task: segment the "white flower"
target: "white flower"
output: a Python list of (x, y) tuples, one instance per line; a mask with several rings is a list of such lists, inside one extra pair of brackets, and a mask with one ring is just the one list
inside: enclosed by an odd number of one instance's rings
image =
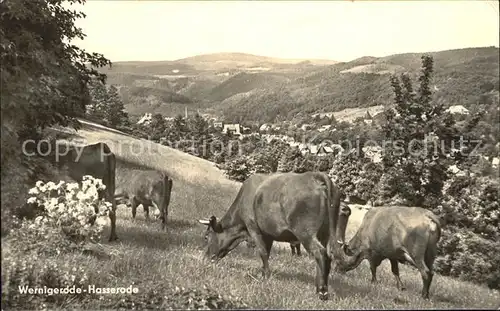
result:
[(46, 184), (46, 186), (48, 189), (49, 190), (55, 190), (57, 189), (57, 185), (54, 182), (50, 181)]
[(37, 181), (35, 185), (37, 186), (35, 187), (40, 187), (45, 183), (42, 181)]
[(66, 208), (65, 204), (63, 203), (59, 203), (58, 206), (58, 211), (62, 213)]
[(103, 217), (98, 217), (96, 220), (96, 224), (102, 226), (103, 226), (107, 224), (107, 219), (109, 218)]
[(37, 199), (36, 197), (30, 197), (29, 199), (28, 197), (27, 203), (31, 204), (36, 203)]
[(28, 193), (29, 194), (34, 195), (39, 194), (39, 190), (36, 188), (31, 188)]

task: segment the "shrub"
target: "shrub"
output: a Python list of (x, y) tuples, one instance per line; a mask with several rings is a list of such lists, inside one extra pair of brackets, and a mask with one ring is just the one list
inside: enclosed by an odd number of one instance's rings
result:
[(226, 175), (229, 179), (237, 181), (242, 182), (248, 178), (252, 173), (252, 168), (248, 162), (247, 156), (243, 156), (227, 162), (217, 166), (224, 170)]
[(491, 288), (500, 289), (500, 272), (498, 268), (500, 265), (500, 242), (486, 239), (466, 229), (461, 229), (451, 226), (444, 229), (438, 248), (440, 252), (435, 264), (436, 272), (441, 274), (460, 278), (461, 279), (486, 284)]
[(24, 295), (19, 292), (19, 286), (57, 288), (74, 285), (78, 287), (90, 284), (88, 276), (82, 268), (77, 269), (78, 263), (69, 261), (57, 265), (53, 259), (73, 251), (87, 251), (89, 243), (93, 244), (98, 241), (102, 233), (106, 215), (111, 204), (102, 200), (98, 201), (98, 192), (106, 189), (100, 180), (84, 175), (81, 188), (77, 183), (66, 183), (62, 181), (58, 183), (38, 181), (35, 187), (29, 190), (30, 197), (27, 203), (35, 205), (41, 210), (40, 215), (34, 219), (18, 221), (8, 235), (2, 242), (2, 305), (13, 307), (33, 308), (33, 304), (43, 302), (54, 302), (61, 298), (65, 295)]
[[(97, 242), (102, 232), (105, 221), (104, 218), (108, 212), (112, 204), (103, 200), (98, 201), (98, 192), (104, 190), (105, 186), (100, 179), (95, 179), (91, 176), (87, 175), (83, 177), (81, 189), (77, 183), (67, 183), (61, 180), (57, 185), (53, 182), (45, 183), (41, 181), (36, 182), (36, 186), (28, 191), (31, 196), (28, 200), (28, 204), (33, 204), (42, 208), (43, 213), (34, 220), (22, 222), (20, 232), (27, 233), (31, 232), (35, 235), (46, 235), (48, 230), (58, 230), (66, 236), (68, 240), (75, 243), (89, 242)], [(90, 224), (96, 220), (95, 217), (98, 217), (95, 227)]]

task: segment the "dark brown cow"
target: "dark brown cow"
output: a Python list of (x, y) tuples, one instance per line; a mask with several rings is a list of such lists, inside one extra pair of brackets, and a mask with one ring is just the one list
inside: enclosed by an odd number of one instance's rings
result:
[(114, 197), (125, 197), (129, 199), (132, 212), (132, 217), (135, 218), (138, 205), (142, 204), (145, 214), (146, 219), (149, 219), (149, 206), (155, 206), (159, 211), (159, 217), (162, 221), (162, 229), (165, 229), (168, 215), (168, 208), (170, 201), (173, 181), (167, 174), (153, 170), (125, 169), (119, 171), (117, 175), (117, 182), (118, 186)]
[(115, 156), (111, 151), (108, 145), (103, 142), (84, 146), (71, 146), (59, 144), (57, 149), (56, 160), (59, 168), (66, 168), (68, 172), (69, 177), (80, 183), (85, 175), (89, 175), (95, 178), (101, 179), (106, 188), (105, 190), (99, 192), (99, 199), (104, 198), (112, 204), (112, 209), (109, 213), (111, 225), (111, 229), (109, 241), (117, 240), (116, 229), (116, 205), (114, 197), (115, 187), (115, 173), (116, 161)]
[(369, 260), (372, 276), (372, 282), (376, 282), (376, 269), (385, 258), (390, 259), (391, 267), (398, 288), (403, 290), (404, 288), (399, 276), (398, 262), (407, 262), (414, 266), (420, 271), (423, 282), (422, 297), (428, 298), (430, 285), (433, 277), (433, 264), (436, 257), (437, 245), (441, 235), (440, 221), (437, 216), (428, 210), (417, 207), (393, 206), (371, 208), (365, 215), (359, 229), (347, 245), (343, 247), (345, 253), (337, 256), (336, 263), (336, 270), (344, 272), (354, 269), (365, 259)]
[(337, 225), (339, 218), (341, 193), (326, 174), (318, 172), (307, 172), (305, 173), (281, 173), (269, 175), (253, 175), (244, 182), (235, 200), (229, 209), (218, 223), (215, 216), (211, 216), (209, 220), (200, 220), (200, 222), (208, 226), (206, 238), (207, 242), (205, 256), (215, 261), (222, 259), (242, 241), (246, 240), (248, 235), (252, 237), (260, 254), (263, 265), (263, 277), (267, 278), (270, 274), (268, 262), (271, 248), (274, 241), (287, 242), (300, 242), (317, 261), (316, 290), (322, 300), (328, 299), (328, 280), (331, 264), (331, 256), (333, 249), (341, 247), (337, 240)]
[[(345, 229), (348, 222), (349, 217), (351, 214), (351, 210), (349, 206), (345, 202), (341, 202), (340, 216), (338, 224), (338, 231), (337, 229), (338, 236), (338, 240), (340, 241), (344, 241), (345, 239)], [(300, 242), (296, 241), (298, 242), (291, 242), (289, 243), (290, 245), (292, 256), (294, 255), (301, 256), (301, 246)]]

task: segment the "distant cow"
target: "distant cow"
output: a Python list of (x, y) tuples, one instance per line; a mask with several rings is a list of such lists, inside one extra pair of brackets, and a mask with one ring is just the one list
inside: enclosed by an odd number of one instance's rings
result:
[(354, 269), (366, 258), (370, 263), (372, 278), (372, 282), (376, 282), (376, 269), (385, 258), (390, 259), (392, 272), (395, 277), (397, 286), (400, 290), (404, 288), (399, 276), (398, 262), (407, 262), (414, 266), (420, 271), (423, 282), (422, 297), (429, 298), (429, 289), (433, 276), (433, 265), (436, 255), (438, 242), (441, 235), (440, 221), (436, 215), (429, 211), (418, 207), (390, 206), (373, 208), (367, 212), (358, 230), (349, 243), (343, 247), (344, 251), (336, 260), (336, 270), (345, 272)]
[(138, 204), (142, 204), (145, 214), (146, 219), (149, 219), (149, 206), (155, 206), (159, 211), (159, 217), (162, 221), (162, 229), (165, 229), (168, 212), (168, 208), (170, 201), (173, 181), (167, 174), (152, 170), (125, 169), (119, 171), (117, 175), (117, 182), (118, 186), (114, 197), (124, 197), (128, 198), (131, 206), (132, 213), (132, 217), (135, 218)]
[(229, 209), (218, 223), (215, 216), (211, 216), (209, 220), (201, 220), (199, 222), (208, 226), (206, 235), (207, 245), (205, 256), (215, 261), (222, 259), (242, 241), (246, 240), (248, 235), (252, 237), (260, 254), (263, 265), (263, 277), (267, 278), (270, 274), (268, 262), (271, 248), (274, 241), (287, 242), (300, 242), (317, 261), (316, 290), (322, 300), (328, 299), (328, 277), (330, 272), (331, 260), (330, 253), (341, 245), (337, 242), (337, 225), (340, 217), (339, 213), (341, 193), (326, 174), (318, 172), (307, 172), (305, 173), (281, 173), (269, 175), (256, 174), (252, 176), (245, 181), (239, 191), (236, 198)]
[(115, 185), (115, 173), (116, 161), (115, 156), (111, 151), (108, 145), (104, 143), (97, 143), (80, 147), (70, 146), (58, 146), (58, 154), (56, 157), (57, 164), (59, 168), (66, 167), (68, 171), (68, 175), (74, 180), (80, 183), (85, 175), (90, 175), (101, 180), (106, 187), (104, 191), (99, 192), (99, 199), (104, 198), (112, 204), (112, 209), (109, 213), (111, 225), (111, 229), (109, 241), (117, 240), (116, 229), (116, 204), (114, 199)]

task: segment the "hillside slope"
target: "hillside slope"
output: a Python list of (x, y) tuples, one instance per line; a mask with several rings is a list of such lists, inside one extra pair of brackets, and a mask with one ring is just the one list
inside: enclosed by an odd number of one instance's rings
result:
[[(269, 280), (261, 281), (260, 276), (261, 260), (256, 252), (241, 245), (216, 265), (203, 262), (201, 255), (202, 236), (205, 228), (196, 221), (213, 215), (221, 217), (236, 195), (239, 185), (224, 178), (222, 173), (209, 162), (145, 140), (137, 140), (102, 127), (86, 123), (76, 139), (78, 143), (106, 142), (119, 158), (118, 170), (127, 169), (132, 166), (149, 167), (166, 170), (174, 178), (167, 232), (159, 231), (159, 224), (144, 222), (140, 209), (136, 220), (131, 220), (130, 211), (123, 207), (118, 210), (117, 233), (122, 241), (118, 243), (105, 243), (105, 247), (112, 255), (111, 259), (100, 259), (87, 257), (75, 258), (90, 275), (91, 280), (97, 284), (104, 284), (108, 287), (136, 284), (141, 294), (133, 297), (160, 297), (166, 285), (202, 289), (204, 285), (223, 293), (239, 297), (253, 308), (333, 309), (444, 308), (484, 307), (493, 309), (500, 300), (500, 293), (482, 287), (440, 276), (435, 276), (430, 301), (422, 300), (419, 296), (421, 281), (419, 272), (406, 266), (401, 266), (401, 272), (407, 291), (397, 292), (388, 263), (384, 262), (379, 269), (379, 284), (371, 285), (368, 265), (364, 263), (356, 270), (343, 275), (334, 274), (330, 279), (330, 292), (334, 293), (331, 300), (324, 302), (319, 300), (314, 292), (315, 261), (310, 256), (292, 257), (288, 249), (274, 248), (270, 261), (272, 275)], [(349, 225), (347, 237), (351, 237), (363, 214), (355, 210)], [(85, 302), (85, 308), (101, 308), (103, 302), (96, 297)], [(122, 296), (110, 295), (106, 299), (118, 304), (122, 301)]]
[[(145, 111), (158, 112), (171, 116), (183, 109), (178, 104), (192, 103), (195, 109), (213, 109), (229, 121), (242, 119), (250, 121), (272, 122), (278, 114), (289, 119), (301, 111), (309, 113), (338, 111), (344, 109), (383, 105), (392, 102), (392, 92), (389, 80), (392, 74), (407, 73), (416, 80), (420, 69), (422, 53), (406, 53), (377, 58), (368, 56), (342, 63), (317, 60), (284, 60), (241, 53), (219, 53), (191, 57), (171, 62), (119, 62), (110, 70), (105, 70), (111, 84), (116, 84), (124, 91), (140, 87), (147, 87), (151, 90), (135, 97), (124, 97), (126, 108), (134, 115)], [(495, 47), (483, 47), (425, 53), (433, 56), (435, 70), (432, 82), (435, 98), (447, 105), (461, 105), (468, 106), (477, 102), (481, 96), (499, 91), (499, 49)], [(157, 89), (170, 92), (168, 96), (158, 95)]]

